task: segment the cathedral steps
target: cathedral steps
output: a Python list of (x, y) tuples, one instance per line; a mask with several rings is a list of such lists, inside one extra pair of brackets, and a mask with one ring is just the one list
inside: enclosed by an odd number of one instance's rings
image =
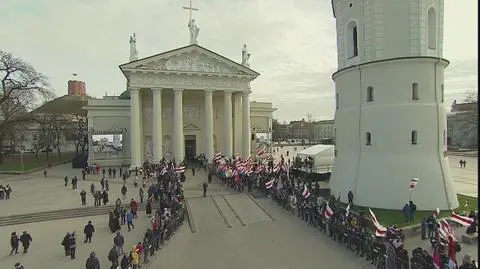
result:
[[(4, 216), (0, 217), (0, 227), (3, 226), (17, 225), (20, 224), (41, 222), (55, 220), (84, 217), (103, 215), (108, 216), (109, 212), (116, 207), (112, 205), (105, 206), (93, 207), (92, 206), (76, 208), (57, 210), (26, 214), (21, 214), (8, 216)], [(139, 205), (138, 211), (140, 212), (145, 211), (146, 202), (145, 204)], [(160, 205), (157, 203), (152, 203), (152, 210), (156, 210)], [(125, 204), (122, 206), (130, 206)]]

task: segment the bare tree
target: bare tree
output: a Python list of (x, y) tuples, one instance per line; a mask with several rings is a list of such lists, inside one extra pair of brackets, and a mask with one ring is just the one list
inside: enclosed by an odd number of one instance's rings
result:
[(474, 90), (469, 90), (465, 92), (464, 102), (469, 103), (477, 103), (478, 101), (478, 92)]
[(67, 137), (68, 140), (73, 141), (76, 149), (76, 154), (79, 155), (84, 156), (86, 155), (86, 151), (88, 144), (88, 126), (87, 121), (84, 117), (80, 115), (76, 115), (74, 121), (73, 119), (72, 127), (65, 130)]
[[(52, 99), (54, 95), (48, 84), (46, 76), (35, 70), (32, 66), (21, 59), (17, 58), (6, 52), (0, 50), (0, 78), (1, 82), (0, 97), (0, 146), (4, 144), (4, 140), (6, 137), (8, 130), (12, 130), (17, 123), (31, 120), (30, 116), (28, 112), (40, 104), (44, 100)], [(3, 155), (0, 151), (0, 164), (3, 163)]]

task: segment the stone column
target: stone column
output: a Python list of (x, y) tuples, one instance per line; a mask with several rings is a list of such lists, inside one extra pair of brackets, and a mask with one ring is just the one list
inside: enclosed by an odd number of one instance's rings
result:
[(233, 101), (234, 107), (234, 153), (242, 154), (242, 101), (242, 93), (235, 93), (234, 96), (234, 103)]
[(232, 115), (232, 91), (229, 91), (225, 90), (224, 93), (224, 114), (223, 112), (224, 120), (224, 154), (230, 158), (233, 156), (233, 141), (232, 143), (233, 137)]
[(163, 120), (162, 113), (162, 88), (152, 88), (153, 102), (153, 129), (152, 127), (153, 133), (153, 156), (155, 162), (159, 162), (163, 157), (163, 141), (162, 118)]
[(250, 122), (250, 103), (249, 99), (250, 91), (243, 93), (242, 102), (243, 103), (242, 108), (243, 117), (242, 118), (242, 156), (245, 158), (249, 156), (250, 154), (251, 139)]
[(131, 163), (131, 167), (141, 167), (142, 163), (141, 158), (141, 138), (142, 132), (140, 122), (141, 118), (140, 117), (140, 89), (136, 88), (130, 88), (130, 143)]
[(174, 104), (173, 127), (173, 145), (174, 157), (177, 164), (184, 160), (184, 144), (183, 121), (183, 89), (173, 89), (174, 93)]
[(207, 89), (206, 91), (205, 89), (205, 130), (204, 128), (205, 145), (206, 151), (205, 149), (205, 154), (208, 162), (212, 162), (214, 153), (213, 128), (213, 90), (211, 90)]

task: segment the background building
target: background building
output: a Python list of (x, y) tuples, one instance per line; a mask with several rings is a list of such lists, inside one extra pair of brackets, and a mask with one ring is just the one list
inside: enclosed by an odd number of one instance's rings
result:
[(313, 141), (316, 142), (324, 144), (332, 144), (334, 143), (335, 131), (334, 121), (333, 119), (331, 120), (323, 120), (312, 123), (313, 135)]
[(451, 111), (447, 116), (447, 123), (448, 143), (449, 149), (474, 149), (478, 148), (478, 103), (461, 103), (457, 104), (454, 100)]
[(82, 81), (74, 80), (69, 80), (68, 83), (68, 95), (72, 95), (85, 96), (86, 94), (86, 83)]

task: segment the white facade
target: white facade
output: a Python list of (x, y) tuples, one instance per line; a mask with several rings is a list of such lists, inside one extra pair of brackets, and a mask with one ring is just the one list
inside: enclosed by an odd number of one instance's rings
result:
[[(443, 28), (443, 0), (418, 0), (392, 1), (370, 0), (358, 1), (332, 0), (337, 29), (338, 71), (332, 75), (335, 82), (336, 100), (335, 126), (336, 130), (336, 155), (331, 181), (332, 194), (346, 200), (348, 191), (352, 190), (356, 204), (376, 208), (401, 209), (410, 197), (420, 210), (451, 209), (458, 206), (446, 155), (446, 114), (443, 102), (444, 69), (449, 63), (442, 58)], [(419, 183), (413, 191), (407, 190), (410, 178), (419, 178)]]
[(245, 156), (250, 155), (251, 141), (251, 119), (264, 119), (261, 128), (266, 129), (271, 125), (272, 113), (275, 109), (269, 104), (270, 109), (255, 109), (255, 102), (250, 103), (250, 82), (259, 75), (254, 71), (195, 44), (128, 63), (120, 66), (128, 81), (129, 100), (121, 99), (90, 99), (88, 105), (89, 129), (91, 134), (99, 133), (122, 132), (123, 148), (121, 152), (114, 153), (114, 156), (89, 152), (89, 163), (98, 163), (102, 165), (124, 165), (139, 166), (145, 161), (159, 161), (164, 157), (181, 161), (187, 153), (198, 155), (203, 152), (208, 159), (212, 159), (214, 152), (221, 151), (231, 156), (236, 152)]
[(327, 139), (331, 139), (333, 142), (335, 135), (335, 124), (334, 120), (321, 120), (323, 121), (319, 121), (312, 123), (313, 133), (313, 140), (316, 141), (321, 141)]

